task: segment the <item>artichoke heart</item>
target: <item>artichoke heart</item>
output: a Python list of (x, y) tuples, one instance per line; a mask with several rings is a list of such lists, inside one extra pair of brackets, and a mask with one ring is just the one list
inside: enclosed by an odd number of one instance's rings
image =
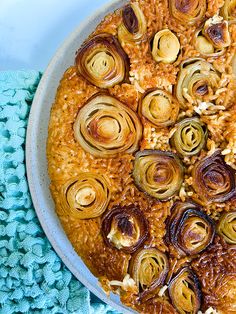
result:
[(140, 232), (139, 228), (133, 218), (133, 217), (128, 218), (124, 217), (121, 219), (113, 219), (112, 223), (111, 224), (111, 230), (109, 234), (107, 236), (108, 240), (118, 249), (120, 249), (124, 247), (129, 247), (133, 245), (138, 241), (140, 236)]
[(201, 297), (202, 293), (201, 293), (199, 281), (195, 273), (188, 268), (186, 267), (181, 269), (177, 275), (172, 279), (169, 285), (169, 294), (173, 305), (180, 314), (197, 314), (200, 309), (201, 305)]
[(193, 176), (193, 187), (196, 192), (203, 201), (207, 203), (212, 202), (224, 202), (232, 198), (235, 194), (235, 170), (225, 163), (224, 159), (219, 150), (217, 150), (214, 154), (201, 160), (194, 166), (192, 174)]
[(120, 45), (118, 40), (113, 36), (107, 33), (103, 33), (92, 37), (89, 41), (85, 42), (83, 46), (79, 49), (76, 55), (75, 63), (79, 73), (81, 75), (92, 84), (100, 88), (109, 88), (113, 86), (122, 82), (127, 79), (129, 70), (129, 61), (127, 56), (124, 51)]
[(204, 36), (200, 34), (201, 35), (198, 35), (199, 33), (198, 31), (198, 34), (196, 35), (195, 44), (196, 48), (201, 54), (206, 55), (211, 55), (213, 54), (215, 50), (213, 44)]
[(102, 232), (105, 243), (109, 246), (114, 247), (119, 250), (123, 251), (127, 253), (133, 253), (141, 246), (148, 236), (148, 224), (146, 219), (144, 215), (141, 210), (137, 207), (132, 205), (124, 207), (117, 206), (112, 209), (103, 217), (102, 222)]
[(142, 125), (136, 113), (113, 97), (105, 94), (97, 94), (88, 100), (88, 101), (80, 110), (74, 124), (74, 134), (75, 138), (84, 150), (93, 155), (98, 157), (105, 158), (113, 157), (123, 152), (132, 153), (137, 150), (142, 134)]
[(171, 209), (171, 215), (167, 222), (166, 242), (174, 247), (179, 254), (183, 256), (187, 255), (189, 256), (197, 254), (201, 252), (207, 248), (212, 242), (214, 238), (215, 233), (215, 229), (213, 221), (203, 212), (199, 205), (189, 201), (185, 203), (180, 202), (176, 202)]
[(204, 147), (206, 143), (207, 137), (207, 129), (205, 125), (197, 118), (187, 118), (179, 122), (176, 126), (176, 130), (173, 135), (171, 139), (171, 143), (175, 148), (178, 154), (184, 157), (189, 156), (197, 155)]
[(155, 89), (155, 90), (148, 92), (142, 100), (140, 107), (141, 115), (147, 119), (157, 127), (166, 127), (174, 124), (177, 119), (179, 111), (179, 105), (176, 99), (169, 93), (163, 90)]
[(227, 47), (229, 46), (231, 42), (230, 37), (228, 26), (228, 22), (223, 20), (223, 18), (218, 16), (213, 16), (212, 18), (208, 19), (205, 23), (203, 30), (203, 34), (214, 47), (218, 49), (222, 49)]
[(178, 39), (175, 34), (168, 29), (164, 29), (164, 30), (159, 31), (154, 37), (152, 49), (152, 54), (155, 61), (160, 62), (168, 63), (172, 63), (177, 59), (180, 49), (180, 44)]
[(123, 8), (122, 13), (122, 22), (118, 29), (118, 38), (121, 44), (123, 45), (127, 43), (133, 43), (131, 42), (137, 43), (141, 42), (145, 37), (147, 29), (147, 25), (145, 17), (138, 3), (139, 2), (132, 2)]
[(148, 248), (139, 250), (131, 259), (129, 270), (134, 281), (139, 289), (140, 297), (142, 300), (146, 299), (151, 298), (156, 291), (158, 287), (159, 289), (164, 283), (168, 273), (169, 268), (169, 264), (167, 256), (159, 250), (155, 248)]
[(182, 184), (183, 180), (183, 167), (181, 162), (178, 157), (174, 154), (170, 152), (166, 152), (155, 150), (144, 150), (144, 151), (136, 153), (134, 165), (133, 176), (135, 184), (143, 191), (147, 193), (147, 194), (160, 200), (166, 200), (178, 193)]
[(64, 213), (79, 219), (85, 219), (94, 218), (99, 216), (103, 214), (107, 207), (110, 199), (110, 187), (106, 179), (102, 176), (97, 174), (85, 172), (80, 174), (74, 178), (66, 182), (63, 187), (61, 192), (62, 206)]
[(180, 104), (185, 108), (185, 103), (188, 102), (192, 104), (197, 104), (198, 101), (203, 101), (204, 97), (208, 95), (210, 91), (212, 92), (216, 92), (220, 78), (217, 72), (213, 66), (208, 62), (201, 58), (191, 58), (182, 62), (177, 80), (177, 83), (175, 91), (176, 97)]
[(169, 0), (169, 3), (170, 11), (173, 17), (178, 20), (181, 24), (186, 25), (193, 25), (202, 20), (204, 17), (206, 10), (207, 7), (206, 0), (184, 0), (186, 1), (178, 0)]

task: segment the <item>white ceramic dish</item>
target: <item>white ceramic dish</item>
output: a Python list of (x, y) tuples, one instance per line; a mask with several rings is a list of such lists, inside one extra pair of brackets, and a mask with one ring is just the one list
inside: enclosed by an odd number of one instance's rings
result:
[(113, 294), (108, 298), (98, 284), (97, 278), (94, 277), (74, 250), (70, 242), (64, 232), (54, 209), (54, 204), (49, 189), (49, 179), (47, 171), (46, 144), (50, 111), (56, 92), (59, 82), (65, 70), (70, 66), (74, 64), (75, 53), (79, 47), (106, 15), (111, 12), (127, 3), (127, 0), (114, 0), (98, 11), (94, 14), (81, 25), (78, 28), (64, 43), (55, 55), (45, 72), (38, 87), (31, 109), (27, 133), (26, 146), (26, 159), (27, 173), (30, 190), (34, 206), (41, 224), (47, 236), (53, 247), (65, 264), (76, 277), (91, 291), (102, 300), (110, 305), (117, 310), (124, 314), (137, 313), (126, 307), (120, 302), (119, 297)]

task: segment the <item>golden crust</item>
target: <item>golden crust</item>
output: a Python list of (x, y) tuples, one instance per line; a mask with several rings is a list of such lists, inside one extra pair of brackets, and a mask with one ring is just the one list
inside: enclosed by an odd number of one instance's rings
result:
[[(193, 268), (199, 276), (204, 294), (204, 306), (203, 304), (205, 310), (210, 307), (216, 308), (224, 313), (235, 313), (236, 305), (235, 290), (236, 292), (236, 247), (228, 245), (222, 240), (217, 236), (214, 243), (205, 253), (192, 263)], [(212, 265), (209, 268), (209, 262)]]

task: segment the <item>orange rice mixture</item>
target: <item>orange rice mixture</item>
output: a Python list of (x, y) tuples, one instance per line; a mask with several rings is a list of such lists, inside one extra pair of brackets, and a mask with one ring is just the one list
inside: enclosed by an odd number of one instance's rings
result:
[[(73, 125), (80, 108), (84, 106), (90, 97), (98, 92), (99, 88), (92, 85), (79, 75), (75, 66), (71, 66), (65, 73), (59, 85), (55, 101), (52, 108), (48, 133), (47, 154), (49, 175), (51, 179), (50, 189), (56, 206), (56, 210), (65, 231), (74, 248), (83, 259), (94, 275), (99, 278), (105, 289), (110, 290), (109, 281), (114, 280), (122, 281), (127, 272), (131, 255), (105, 245), (101, 233), (101, 217), (85, 220), (76, 219), (72, 216), (67, 215), (62, 211), (60, 194), (62, 187), (71, 177), (75, 177), (81, 172), (91, 172), (105, 175), (112, 189), (108, 211), (116, 205), (125, 205), (134, 204), (140, 207), (149, 223), (150, 235), (144, 246), (154, 246), (163, 252), (168, 253), (171, 248), (167, 247), (164, 240), (166, 219), (170, 214), (171, 207), (176, 200), (184, 201), (190, 198), (203, 205), (204, 210), (215, 220), (219, 220), (219, 213), (235, 209), (235, 201), (229, 201), (222, 203), (204, 204), (192, 188), (192, 180), (191, 171), (195, 163), (219, 148), (223, 151), (227, 163), (236, 169), (235, 155), (236, 151), (236, 118), (235, 101), (236, 85), (232, 73), (232, 59), (236, 51), (236, 24), (231, 24), (229, 28), (232, 42), (223, 55), (216, 59), (208, 57), (207, 61), (211, 62), (219, 72), (220, 77), (217, 95), (209, 95), (209, 101), (213, 100), (219, 109), (213, 111), (207, 108), (201, 111), (200, 120), (206, 124), (209, 132), (206, 148), (197, 156), (183, 158), (186, 169), (183, 183), (178, 195), (167, 201), (160, 202), (148, 196), (142, 192), (134, 185), (132, 175), (134, 155), (124, 154), (114, 158), (97, 158), (84, 151), (74, 137)], [(147, 20), (147, 33), (150, 40), (138, 44), (128, 44), (123, 47), (130, 60), (130, 83), (123, 83), (107, 90), (110, 94), (134, 110), (137, 110), (138, 104), (142, 96), (148, 89), (158, 87), (172, 92), (176, 83), (180, 63), (187, 58), (201, 56), (193, 44), (193, 35), (199, 25), (187, 26), (181, 25), (173, 18), (169, 12), (167, 0), (137, 0)], [(156, 32), (168, 28), (177, 34), (182, 48), (178, 59), (172, 64), (157, 63), (153, 59), (150, 48), (150, 41)], [(177, 313), (171, 304), (168, 295), (158, 296), (148, 301), (140, 303), (135, 292), (120, 290), (121, 300), (128, 305), (143, 313)], [(170, 145), (170, 138), (174, 131), (174, 127), (158, 129), (146, 120), (141, 119), (144, 126), (143, 135), (140, 145), (140, 150), (147, 149), (156, 149), (176, 152)], [(120, 9), (103, 20), (92, 35), (107, 32), (117, 37), (117, 29), (121, 22)], [(223, 4), (223, 0), (208, 0), (206, 16), (210, 17), (217, 13)], [(191, 258), (180, 258), (176, 256), (171, 259), (171, 268), (174, 273), (181, 267), (191, 262)], [(179, 118), (195, 116), (199, 108), (189, 103), (187, 108), (179, 112)]]

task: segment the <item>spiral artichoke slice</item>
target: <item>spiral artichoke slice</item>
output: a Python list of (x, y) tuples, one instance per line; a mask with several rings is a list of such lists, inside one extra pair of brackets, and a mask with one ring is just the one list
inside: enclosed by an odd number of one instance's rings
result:
[(115, 98), (106, 94), (97, 94), (88, 100), (88, 101), (80, 110), (74, 124), (74, 134), (75, 138), (84, 150), (97, 157), (104, 158), (114, 157), (121, 153), (133, 153), (138, 149), (140, 140), (142, 136), (142, 125), (136, 113)]
[(171, 63), (175, 62), (178, 56), (180, 49), (180, 44), (178, 39), (175, 34), (168, 29), (164, 29), (164, 30), (159, 31), (154, 37), (152, 48), (152, 55), (153, 57), (156, 62)]
[(142, 116), (149, 120), (154, 126), (159, 127), (166, 127), (174, 124), (177, 119), (179, 111), (179, 105), (176, 99), (169, 93), (163, 90), (155, 89), (156, 90), (149, 91), (144, 97), (141, 102), (140, 108), (140, 112)]
[(95, 218), (101, 216), (106, 209), (108, 205), (110, 198), (110, 187), (106, 179), (101, 175), (88, 172), (84, 172), (66, 182), (63, 187), (61, 192), (62, 206), (64, 213), (79, 219), (86, 219)]
[(199, 205), (189, 201), (185, 203), (180, 202), (176, 202), (171, 209), (171, 215), (167, 222), (167, 228), (166, 239), (167, 243), (173, 245), (173, 246), (179, 254), (184, 256), (186, 255), (190, 256), (198, 254), (207, 248), (212, 242), (214, 238), (215, 233), (215, 229), (214, 224), (211, 218), (206, 215), (202, 210)]
[(155, 294), (157, 289), (161, 287), (164, 283), (168, 273), (169, 268), (169, 264), (167, 256), (159, 250), (155, 248), (145, 248), (140, 250), (132, 257), (129, 268), (131, 276), (134, 280), (139, 288), (140, 296), (141, 299), (147, 299), (151, 297)]
[(126, 54), (120, 45), (118, 40), (113, 36), (107, 33), (103, 33), (93, 37), (82, 46), (78, 51), (76, 56), (75, 63), (79, 73), (87, 80), (92, 84), (100, 88), (109, 88), (113, 86), (122, 82), (128, 78), (129, 66), (129, 62), (128, 58)]
[(172, 279), (169, 285), (169, 294), (173, 305), (180, 314), (197, 314), (201, 307), (201, 303), (202, 293), (201, 293), (199, 281), (195, 273), (186, 267), (181, 269), (177, 275)]
[(138, 3), (139, 2), (132, 2), (123, 8), (122, 13), (122, 22), (118, 29), (118, 38), (121, 44), (124, 45), (127, 43), (140, 43), (145, 38), (147, 30), (147, 24), (146, 19)]
[(224, 159), (219, 150), (214, 153), (214, 154), (201, 160), (201, 161), (197, 163), (193, 169), (193, 187), (196, 192), (203, 201), (207, 203), (212, 202), (224, 202), (232, 198), (235, 194), (235, 170), (225, 163)]
[(184, 0), (186, 1), (178, 0), (169, 0), (169, 3), (170, 11), (173, 17), (178, 20), (181, 24), (186, 25), (193, 25), (202, 20), (204, 17), (206, 11), (207, 3), (206, 5), (206, 0)]
[(179, 191), (183, 181), (183, 167), (181, 162), (178, 157), (174, 154), (170, 152), (166, 152), (155, 150), (145, 150), (136, 153), (134, 165), (133, 176), (135, 184), (143, 191), (149, 195), (160, 200), (166, 200), (170, 198), (175, 195)]
[(199, 119), (195, 117), (191, 118), (187, 118), (183, 120), (176, 125), (176, 130), (173, 135), (171, 139), (171, 143), (175, 148), (178, 154), (179, 154), (183, 157), (188, 156), (193, 156), (198, 154), (204, 147), (206, 143), (207, 137), (208, 132), (206, 126), (202, 123), (201, 123)]

